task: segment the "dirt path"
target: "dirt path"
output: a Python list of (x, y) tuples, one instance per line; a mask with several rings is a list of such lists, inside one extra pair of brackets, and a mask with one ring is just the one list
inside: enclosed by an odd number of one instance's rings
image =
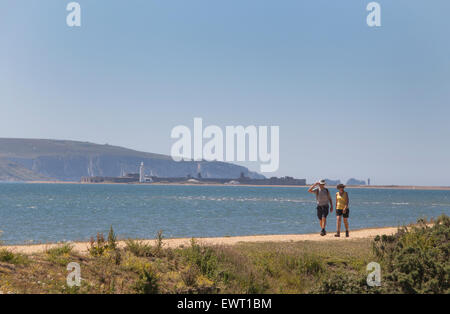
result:
[[(347, 241), (353, 239), (373, 238), (377, 235), (389, 235), (393, 234), (397, 231), (397, 227), (388, 227), (384, 228), (376, 228), (351, 231), (350, 238), (346, 238), (342, 233), (340, 238), (334, 237), (334, 233), (329, 233), (323, 237), (318, 234), (305, 234), (283, 235), (263, 235), (247, 236), (227, 237), (205, 238), (196, 238), (196, 241), (201, 244), (212, 245), (232, 245), (243, 242), (285, 242), (308, 241)], [(58, 246), (58, 244), (39, 244), (35, 245), (5, 246), (10, 250), (19, 253), (30, 254), (39, 253), (53, 247)], [(180, 238), (178, 239), (164, 239), (162, 244), (166, 247), (174, 248), (182, 246), (189, 246), (190, 244), (191, 238)], [(73, 244), (75, 250), (81, 253), (86, 253), (89, 245), (89, 242), (77, 242)], [(153, 245), (157, 242), (154, 240), (143, 240), (143, 242)], [(123, 241), (119, 241), (119, 247), (123, 247), (125, 243)]]

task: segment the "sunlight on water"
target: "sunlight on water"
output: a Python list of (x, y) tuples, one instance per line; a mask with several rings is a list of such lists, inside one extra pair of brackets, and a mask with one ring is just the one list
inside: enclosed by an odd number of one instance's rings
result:
[[(3, 232), (1, 239), (6, 243), (52, 242), (66, 240), (87, 240), (98, 232), (107, 232), (111, 224), (120, 237), (153, 238), (158, 230), (163, 230), (165, 237), (193, 237), (274, 234), (309, 233), (318, 231), (314, 196), (307, 193), (305, 188), (218, 186), (172, 186), (37, 184), (1, 183), (0, 188), (0, 228)], [(414, 222), (421, 217), (436, 217), (444, 213), (450, 216), (450, 191), (350, 189), (350, 223), (352, 228), (391, 226)], [(329, 220), (329, 231), (335, 230), (335, 217), (333, 212)], [(331, 190), (332, 196), (336, 192)]]

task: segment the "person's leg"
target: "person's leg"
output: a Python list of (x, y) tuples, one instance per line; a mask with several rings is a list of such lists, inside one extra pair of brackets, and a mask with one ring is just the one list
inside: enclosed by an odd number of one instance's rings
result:
[(322, 210), (320, 206), (317, 206), (317, 217), (318, 217), (321, 230), (323, 230), (322, 221)]
[(348, 218), (344, 218), (344, 223), (346, 231), (350, 231), (349, 230)]
[(341, 216), (339, 215), (337, 215), (337, 234), (340, 234), (341, 224)]
[(324, 229), (325, 227), (324, 222), (324, 218), (321, 218), (319, 221), (321, 229), (320, 235), (323, 236), (325, 235), (325, 229)]
[(327, 218), (329, 211), (329, 206), (327, 205), (325, 206), (323, 206), (323, 219), (322, 217), (323, 225), (323, 232), (325, 236), (326, 234), (326, 224)]
[(348, 221), (350, 209), (348, 207), (347, 209), (344, 215), (343, 214), (345, 229), (346, 227), (346, 237), (349, 237), (349, 225)]
[(319, 219), (321, 228), (321, 232), (320, 235), (322, 236), (326, 235), (325, 226), (326, 228), (326, 218), (328, 214), (328, 208), (325, 206), (318, 206), (317, 209), (317, 215)]

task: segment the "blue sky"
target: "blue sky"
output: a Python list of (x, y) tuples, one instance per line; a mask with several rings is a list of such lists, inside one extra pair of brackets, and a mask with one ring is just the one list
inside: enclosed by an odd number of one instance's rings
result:
[[(374, 184), (450, 185), (450, 40), (450, 2), (446, 0), (424, 1), (379, 1), (382, 9), (382, 28), (369, 28), (366, 23), (368, 0), (324, 1), (276, 0), (135, 0), (129, 1), (79, 0), (82, 10), (82, 28), (72, 29), (66, 25), (66, 5), (71, 1), (57, 0), (5, 0), (0, 3), (0, 137), (55, 138), (114, 144), (145, 151), (169, 154), (171, 145), (170, 132), (175, 125), (192, 126), (194, 117), (202, 117), (205, 125), (280, 125), (280, 168), (276, 175), (291, 175), (312, 181), (322, 177), (346, 179), (350, 177), (371, 178)], [(251, 169), (259, 169), (258, 165), (250, 164)]]

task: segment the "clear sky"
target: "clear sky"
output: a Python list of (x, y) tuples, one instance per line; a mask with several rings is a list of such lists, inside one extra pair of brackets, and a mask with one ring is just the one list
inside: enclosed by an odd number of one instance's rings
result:
[(290, 175), (312, 181), (322, 177), (345, 180), (354, 177), (365, 180), (370, 177), (373, 184), (450, 185), (450, 0), (380, 0), (382, 11), (382, 28), (369, 28), (366, 23), (368, 0), (131, 0), (79, 0), (82, 10), (82, 27), (74, 29), (66, 26), (66, 0), (1, 0), (0, 8), (0, 137), (50, 138), (78, 140), (118, 145), (144, 151), (169, 154), (171, 145), (170, 132), (175, 125), (192, 126), (194, 117), (202, 117), (205, 125), (280, 125), (280, 169), (275, 175)]

